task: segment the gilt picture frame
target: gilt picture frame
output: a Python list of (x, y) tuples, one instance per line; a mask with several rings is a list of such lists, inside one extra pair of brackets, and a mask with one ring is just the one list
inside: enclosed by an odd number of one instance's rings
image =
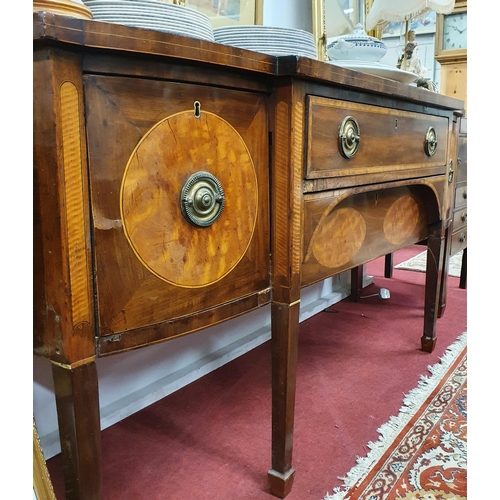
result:
[(263, 20), (263, 0), (185, 0), (185, 6), (192, 8), (207, 15), (210, 19), (213, 27), (233, 25), (255, 25), (262, 24)]
[[(336, 33), (329, 33), (329, 21), (328, 16), (333, 15), (330, 11), (333, 6), (332, 2), (338, 4), (337, 8), (341, 8), (351, 22), (353, 26), (362, 20), (362, 11), (367, 0), (312, 0), (312, 23), (313, 33), (316, 43), (319, 60), (327, 60), (326, 51), (327, 40)], [(337, 9), (332, 10), (337, 11)]]
[(56, 500), (56, 498), (42, 449), (35, 421), (33, 418), (33, 493), (36, 500)]

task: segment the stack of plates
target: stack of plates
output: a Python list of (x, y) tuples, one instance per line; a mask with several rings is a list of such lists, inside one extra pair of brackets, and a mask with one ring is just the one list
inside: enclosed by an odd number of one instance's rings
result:
[(409, 84), (415, 81), (418, 77), (413, 73), (399, 69), (400, 68), (383, 65), (378, 62), (348, 61), (334, 60), (336, 61), (327, 61), (331, 64), (368, 74), (385, 78), (405, 84)]
[(297, 55), (317, 59), (317, 53), (316, 46), (313, 34), (303, 30), (298, 29), (271, 27), (259, 25), (252, 26), (238, 25), (231, 25), (214, 28), (214, 37), (216, 42), (241, 48), (277, 56), (284, 55)]
[(214, 41), (213, 29), (209, 18), (204, 14), (188, 7), (166, 3), (160, 0), (83, 0), (85, 5), (91, 10), (94, 20), (114, 23), (166, 32), (205, 40)]

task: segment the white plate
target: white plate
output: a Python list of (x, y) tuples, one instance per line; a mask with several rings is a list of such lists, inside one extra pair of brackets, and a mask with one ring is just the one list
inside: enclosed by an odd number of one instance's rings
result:
[(223, 32), (250, 32), (269, 33), (273, 34), (278, 33), (294, 34), (300, 36), (313, 37), (312, 33), (304, 30), (293, 28), (276, 27), (260, 25), (232, 25), (230, 26), (223, 26), (215, 28), (216, 31)]
[(242, 26), (234, 25), (236, 26), (218, 27), (214, 28), (214, 33), (218, 36), (224, 37), (226, 36), (253, 37), (282, 38), (306, 41), (307, 43), (314, 42), (314, 36), (310, 33), (305, 31), (293, 29), (288, 29), (284, 28), (280, 29), (263, 26)]
[(231, 46), (243, 49), (275, 55), (279, 54), (286, 55), (295, 55), (307, 57), (317, 59), (317, 54), (311, 51), (307, 51), (299, 48), (299, 49), (291, 47), (265, 46), (246, 45), (246, 46), (241, 45), (223, 44), (226, 45)]
[(289, 37), (282, 37), (278, 36), (274, 37), (254, 36), (244, 35), (246, 36), (238, 35), (230, 35), (224, 36), (214, 31), (214, 37), (218, 40), (222, 40), (230, 42), (240, 42), (248, 41), (258, 43), (276, 43), (278, 42), (284, 44), (288, 43), (297, 44), (310, 47), (315, 47), (315, 43), (312, 41)]
[(226, 40), (215, 37), (215, 40), (220, 43), (232, 44), (236, 45), (247, 46), (277, 47), (281, 50), (288, 48), (299, 49), (307, 51), (316, 52), (316, 47), (311, 45), (294, 42), (284, 42), (277, 40), (268, 40), (244, 39)]
[(180, 22), (163, 18), (156, 16), (142, 16), (131, 14), (125, 14), (109, 13), (103, 14), (94, 12), (93, 19), (103, 21), (119, 23), (124, 22), (148, 23), (160, 25), (173, 30), (178, 29), (184, 31), (190, 31), (190, 30), (208, 37), (213, 40), (213, 34), (212, 30), (209, 30), (202, 26), (199, 26), (195, 24), (186, 22)]
[(203, 26), (186, 21), (175, 20), (166, 18), (160, 16), (148, 15), (143, 15), (132, 13), (124, 13), (108, 12), (106, 13), (93, 13), (93, 18), (104, 19), (124, 19), (126, 18), (131, 19), (135, 19), (143, 21), (149, 20), (166, 24), (181, 26), (188, 28), (194, 27), (196, 29), (200, 29), (209, 32), (213, 34), (213, 31), (208, 29)]
[(242, 48), (251, 47), (255, 48), (260, 47), (269, 49), (270, 48), (275, 48), (280, 51), (286, 50), (291, 51), (296, 50), (300, 50), (304, 52), (316, 53), (316, 47), (303, 44), (299, 43), (291, 43), (289, 42), (285, 43), (278, 41), (261, 41), (252, 39), (242, 40), (222, 40), (215, 38), (215, 42), (231, 45), (237, 46)]
[(214, 42), (213, 37), (208, 36), (205, 34), (197, 32), (192, 29), (188, 29), (170, 28), (167, 24), (144, 21), (139, 21), (135, 19), (128, 20), (126, 19), (115, 20), (107, 19), (94, 19), (95, 22), (107, 22), (115, 24), (120, 24), (126, 26), (147, 29), (189, 37)]
[(109, 14), (116, 13), (125, 13), (146, 16), (158, 16), (163, 18), (187, 22), (194, 22), (202, 24), (207, 27), (211, 27), (211, 23), (208, 17), (207, 18), (203, 17), (189, 15), (184, 11), (166, 11), (163, 9), (155, 9), (144, 7), (135, 8), (129, 5), (123, 6), (108, 6), (110, 5), (96, 6), (92, 5), (88, 7), (94, 13), (105, 13)]
[(401, 70), (396, 67), (387, 66), (379, 63), (374, 63), (355, 61), (343, 61), (337, 60), (335, 61), (328, 61), (328, 63), (345, 68), (354, 70), (368, 74), (385, 78), (405, 84), (409, 84), (415, 81), (419, 77), (413, 73), (407, 71)]
[(313, 59), (317, 59), (317, 53), (309, 51), (302, 49), (295, 49), (288, 46), (284, 47), (274, 46), (250, 45), (223, 44), (230, 46), (253, 51), (270, 55), (279, 56), (283, 56), (287, 55), (307, 57)]
[(112, 9), (127, 8), (137, 10), (150, 9), (170, 15), (188, 17), (193, 19), (197, 19), (210, 22), (208, 16), (201, 12), (189, 7), (166, 3), (158, 0), (83, 0), (84, 4), (92, 10), (94, 8), (108, 8)]

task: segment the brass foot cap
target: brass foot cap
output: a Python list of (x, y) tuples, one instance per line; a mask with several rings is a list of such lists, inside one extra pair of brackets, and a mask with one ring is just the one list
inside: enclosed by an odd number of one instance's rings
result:
[(432, 353), (435, 347), (436, 342), (438, 338), (428, 338), (422, 335), (421, 340), (422, 351), (429, 353)]
[(290, 492), (292, 488), (293, 481), (295, 470), (293, 469), (288, 470), (286, 473), (280, 473), (272, 469), (268, 471), (268, 477), (271, 493), (275, 496), (279, 498), (285, 498)]

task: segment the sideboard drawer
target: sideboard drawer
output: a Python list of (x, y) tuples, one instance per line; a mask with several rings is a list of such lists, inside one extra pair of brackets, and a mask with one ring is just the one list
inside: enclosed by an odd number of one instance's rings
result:
[(455, 209), (456, 209), (465, 205), (466, 205), (467, 201), (467, 184), (456, 188), (455, 197)]
[(467, 247), (467, 227), (464, 227), (457, 231), (458, 232), (453, 233), (452, 237), (451, 250), (450, 255), (454, 255), (460, 251)]
[(428, 225), (431, 215), (426, 212), (424, 190), (423, 186), (408, 186), (374, 191), (361, 192), (351, 191), (328, 191), (305, 195), (303, 202), (303, 248), (301, 286), (305, 286), (364, 263), (374, 256), (381, 256), (422, 240), (427, 236)]
[(464, 208), (456, 210), (454, 213), (453, 218), (453, 229), (456, 230), (464, 226), (466, 226), (467, 222), (467, 207), (465, 206)]
[[(391, 109), (315, 96), (308, 96), (307, 139), (307, 162), (304, 176), (308, 179), (379, 173), (421, 168), (441, 167), (437, 173), (444, 173), (447, 155), (448, 118), (444, 117)], [(348, 158), (343, 155), (340, 145), (339, 135), (342, 124), (346, 117), (353, 117), (359, 128), (359, 147), (353, 156)], [(430, 157), (426, 152), (426, 136), (431, 126), (434, 130), (437, 143), (434, 154)]]
[(456, 177), (457, 183), (463, 182), (467, 180), (467, 137), (460, 137), (458, 143), (458, 150), (457, 169)]

